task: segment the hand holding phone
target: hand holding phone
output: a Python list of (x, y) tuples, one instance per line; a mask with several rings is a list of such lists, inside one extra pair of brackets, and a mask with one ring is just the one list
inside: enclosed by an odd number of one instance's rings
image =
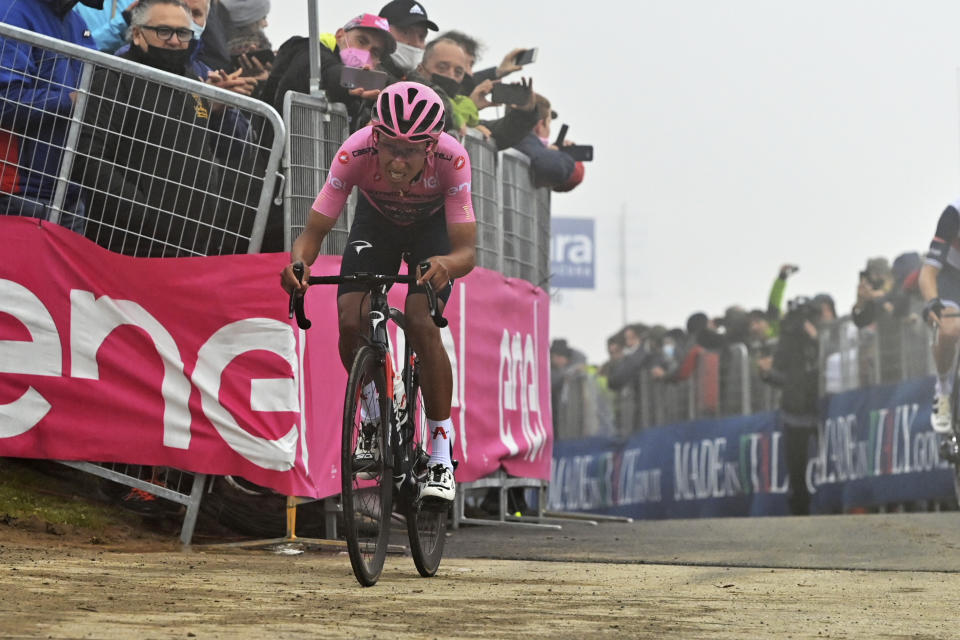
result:
[(514, 58), (514, 64), (521, 67), (527, 64), (530, 64), (536, 61), (538, 50), (538, 48), (532, 48), (521, 51)]
[(492, 102), (498, 104), (506, 104), (520, 106), (525, 105), (530, 100), (531, 88), (520, 84), (510, 84), (498, 83), (493, 85), (491, 96)]
[(348, 89), (354, 89), (361, 88), (367, 90), (379, 90), (384, 88), (387, 83), (388, 75), (384, 72), (368, 69), (344, 66), (341, 72), (340, 85)]

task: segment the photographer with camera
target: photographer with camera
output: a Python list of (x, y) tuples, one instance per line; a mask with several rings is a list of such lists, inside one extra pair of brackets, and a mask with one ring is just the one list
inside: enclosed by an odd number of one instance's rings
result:
[(573, 146), (570, 140), (562, 140), (559, 145), (550, 143), (551, 123), (557, 116), (548, 99), (540, 95), (536, 95), (535, 111), (538, 119), (532, 131), (514, 147), (529, 157), (535, 186), (546, 187), (558, 192), (568, 192), (581, 183), (584, 177), (584, 163), (563, 152), (560, 147), (564, 145)]
[(857, 328), (863, 328), (877, 321), (881, 316), (892, 314), (895, 310), (895, 305), (892, 298), (893, 290), (893, 277), (889, 262), (884, 258), (878, 257), (868, 260), (866, 269), (860, 272), (857, 294), (857, 299), (852, 310), (852, 318)]
[(809, 515), (810, 494), (806, 482), (806, 469), (810, 439), (816, 436), (819, 418), (819, 332), (827, 324), (837, 320), (833, 298), (826, 294), (820, 294), (811, 299), (800, 297), (788, 303), (788, 310), (780, 322), (780, 338), (772, 358), (758, 360), (761, 378), (766, 382), (782, 389), (780, 413), (781, 426), (784, 434), (785, 453), (791, 490), (789, 501), (791, 515)]

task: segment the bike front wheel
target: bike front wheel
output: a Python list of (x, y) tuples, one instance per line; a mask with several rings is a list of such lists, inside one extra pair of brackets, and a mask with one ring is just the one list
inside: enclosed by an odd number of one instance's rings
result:
[[(446, 537), (447, 509), (423, 508), (422, 500), (410, 500), (405, 510), (411, 554), (419, 574), (424, 577), (431, 577), (435, 575), (441, 562)], [(414, 375), (414, 381), (408, 391), (408, 432), (412, 437), (408, 446), (412, 447), (412, 458), (414, 462), (414, 476), (421, 482), (426, 476), (429, 456), (428, 445), (430, 439), (419, 386)]]
[[(367, 587), (376, 583), (382, 571), (388, 547), (392, 506), (392, 477), (386, 462), (389, 458), (389, 445), (386, 426), (388, 409), (385, 374), (381, 355), (373, 347), (363, 346), (356, 354), (348, 379), (345, 398), (341, 450), (341, 500), (344, 533), (353, 570), (358, 582)], [(375, 411), (370, 403), (379, 405), (379, 420), (364, 419), (361, 409), (365, 402), (369, 403), (364, 415), (369, 416)], [(369, 392), (370, 382), (376, 388), (376, 398), (365, 398), (364, 394)]]

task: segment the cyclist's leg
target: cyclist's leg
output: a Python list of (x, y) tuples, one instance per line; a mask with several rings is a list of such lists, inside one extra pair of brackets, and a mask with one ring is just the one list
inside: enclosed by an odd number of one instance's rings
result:
[(931, 424), (934, 430), (941, 434), (948, 435), (952, 434), (952, 421), (951, 400), (954, 386), (953, 373), (957, 350), (957, 345), (960, 340), (960, 317), (956, 317), (960, 310), (960, 281), (942, 271), (938, 278), (938, 290), (945, 307), (932, 347), (937, 374), (931, 417)]
[[(411, 286), (408, 290), (405, 313), (407, 322), (406, 332), (420, 360), (421, 391), (431, 437), (430, 472), (421, 492), (423, 496), (452, 501), (455, 493), (451, 453), (454, 432), (451, 416), (451, 404), (453, 383), (451, 366), (439, 329), (430, 318), (427, 298), (421, 287)], [(434, 256), (448, 253), (450, 246), (442, 211), (425, 221), (412, 225), (407, 260), (409, 268), (413, 269), (422, 261)], [(449, 284), (437, 293), (442, 310), (451, 293), (453, 284)]]
[[(341, 275), (363, 272), (386, 274), (394, 274), (398, 272), (402, 254), (396, 243), (396, 225), (387, 220), (361, 195), (355, 211), (355, 218), (348, 237), (341, 264)], [(355, 352), (362, 338), (367, 335), (367, 315), (370, 307), (366, 287), (353, 284), (340, 284), (338, 290), (339, 354), (344, 367), (348, 370), (352, 364)]]

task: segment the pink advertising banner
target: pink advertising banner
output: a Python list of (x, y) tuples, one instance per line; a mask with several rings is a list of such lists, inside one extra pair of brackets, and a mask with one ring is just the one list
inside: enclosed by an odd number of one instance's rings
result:
[[(337, 356), (335, 287), (313, 287), (307, 298), (307, 311), (315, 325), (303, 333), (286, 316), (287, 299), (277, 277), (288, 257), (278, 254), (166, 259), (131, 258), (112, 253), (63, 228), (32, 219), (0, 216), (0, 437), (0, 456), (160, 465), (204, 473), (238, 475), (288, 495), (323, 497), (339, 493), (339, 433), (346, 376)], [(456, 284), (445, 313), (451, 324), (442, 332), (454, 373), (453, 414), (459, 482), (474, 480), (501, 468), (516, 476), (549, 479), (552, 444), (548, 349), (548, 299), (542, 289), (478, 268)], [(313, 273), (337, 273), (340, 258), (320, 257)], [(391, 304), (401, 307), (404, 293), (399, 285), (391, 294)], [(402, 352), (401, 337), (393, 334), (394, 352)]]

